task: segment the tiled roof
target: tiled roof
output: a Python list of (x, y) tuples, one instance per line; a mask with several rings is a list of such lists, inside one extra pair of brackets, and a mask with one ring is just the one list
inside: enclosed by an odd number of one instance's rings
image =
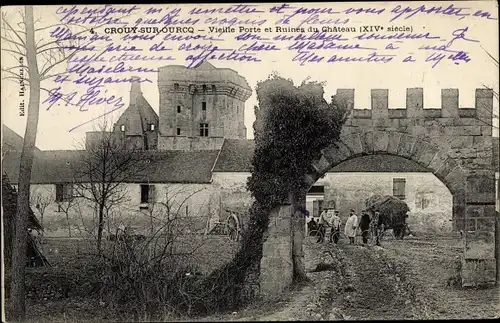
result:
[[(425, 168), (413, 162), (401, 157), (385, 155), (372, 155), (368, 156), (364, 156), (343, 162), (330, 170), (329, 172), (429, 172)], [(253, 140), (243, 139), (226, 139), (221, 149), (221, 152), (214, 168), (214, 172), (250, 172), (251, 168), (251, 162), (255, 146)]]
[[(23, 141), (24, 141), (23, 137), (18, 134), (14, 131), (8, 127), (4, 125), (2, 125), (2, 147), (4, 151), (21, 151), (23, 146)], [(35, 147), (35, 152), (40, 152), (39, 148)]]
[(149, 103), (143, 96), (141, 92), (137, 96), (137, 100), (136, 104), (131, 104), (122, 114), (116, 123), (117, 126), (124, 125), (126, 130), (126, 135), (133, 136), (142, 136), (144, 132), (148, 130), (148, 124), (151, 123), (157, 125), (159, 121), (159, 117), (158, 116)]
[[(214, 164), (218, 154), (218, 150), (206, 150), (204, 151), (167, 151), (143, 152), (146, 158), (151, 160), (145, 171), (131, 179), (130, 182), (145, 183), (210, 183), (211, 179), (211, 170)], [(36, 184), (55, 183), (64, 183), (73, 182), (73, 170), (75, 165), (85, 156), (86, 152), (82, 150), (74, 150), (70, 151), (43, 151), (35, 157), (32, 170), (32, 183)], [(18, 177), (20, 153), (12, 152), (6, 154), (3, 160), (3, 172), (7, 174), (13, 183), (17, 183)]]
[(221, 149), (220, 155), (214, 168), (214, 172), (250, 172), (251, 164), (255, 146), (254, 140), (242, 139), (225, 139)]

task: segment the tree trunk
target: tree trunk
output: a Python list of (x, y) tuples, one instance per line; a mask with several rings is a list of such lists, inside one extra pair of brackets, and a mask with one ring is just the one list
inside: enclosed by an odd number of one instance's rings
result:
[(17, 205), (13, 242), (11, 275), (11, 320), (16, 321), (24, 321), (25, 317), (25, 274), (27, 243), (27, 228), (30, 203), (30, 183), (34, 154), (39, 115), (40, 93), (40, 79), (37, 62), (34, 31), (33, 6), (25, 6), (26, 49), (27, 62), (29, 81), (29, 100), (27, 122), (20, 162)]
[(290, 199), (293, 212), (292, 217), (292, 255), (294, 267), (294, 281), (297, 282), (305, 281), (308, 279), (306, 273), (305, 267), (303, 247), (305, 223), (305, 216), (300, 209), (305, 209), (305, 193), (299, 192), (292, 192), (290, 195)]
[(71, 239), (71, 227), (69, 219), (69, 215), (68, 212), (69, 214), (68, 210), (66, 213), (66, 217), (68, 229), (68, 234)]
[(104, 229), (104, 205), (101, 204), (99, 208), (99, 216), (98, 214), (99, 220), (98, 226), (97, 245), (98, 253), (100, 256), (102, 248), (101, 246), (103, 229)]

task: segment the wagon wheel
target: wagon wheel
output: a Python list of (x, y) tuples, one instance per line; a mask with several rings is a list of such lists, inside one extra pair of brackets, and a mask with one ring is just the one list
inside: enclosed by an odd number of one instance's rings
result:
[(229, 238), (233, 241), (238, 241), (240, 237), (241, 228), (240, 227), (240, 223), (237, 217), (233, 214), (232, 214), (228, 216), (226, 224), (227, 232)]

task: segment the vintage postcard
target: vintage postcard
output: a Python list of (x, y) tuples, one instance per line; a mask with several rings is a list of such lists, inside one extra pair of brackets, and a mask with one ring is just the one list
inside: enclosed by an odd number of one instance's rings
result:
[(500, 236), (498, 178), (499, 167), (498, 126), (499, 61), (498, 3), (494, 1), (336, 2), (146, 4), (10, 6), (1, 7), (2, 231), (2, 302), (6, 309), (3, 320), (28, 322), (386, 320), (498, 318), (500, 311)]

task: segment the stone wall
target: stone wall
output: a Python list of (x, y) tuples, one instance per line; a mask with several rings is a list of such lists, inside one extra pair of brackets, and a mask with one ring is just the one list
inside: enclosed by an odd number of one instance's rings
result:
[[(128, 225), (140, 232), (148, 231), (150, 227), (150, 215), (160, 218), (168, 213), (159, 202), (167, 203), (171, 208), (171, 213), (197, 220), (196, 229), (203, 229), (207, 224), (209, 219), (217, 209), (210, 203), (212, 191), (209, 184), (155, 184), (155, 203), (149, 204), (141, 204), (140, 183), (135, 184), (122, 184), (121, 188), (125, 193), (124, 201), (112, 210), (111, 215), (108, 220), (111, 232), (121, 225)], [(31, 194), (34, 205), (36, 195), (40, 195), (48, 198), (52, 201), (45, 211), (44, 216), (44, 225), (46, 236), (68, 236), (68, 224), (64, 210), (69, 206), (67, 202), (59, 203), (55, 202), (56, 189), (54, 184), (33, 184), (31, 188)], [(86, 235), (86, 230), (94, 231), (97, 224), (97, 215), (95, 206), (87, 200), (79, 198), (72, 202), (68, 212), (72, 236)], [(32, 208), (40, 220), (40, 214), (36, 207)]]
[[(406, 109), (388, 109), (388, 90), (382, 89), (372, 90), (372, 105), (370, 110), (353, 110), (342, 131), (340, 141), (323, 150), (322, 156), (312, 164), (315, 170), (305, 177), (311, 185), (335, 165), (360, 155), (385, 154), (397, 155), (414, 161), (426, 168), (442, 181), (451, 190), (453, 197), (453, 217), (455, 228), (471, 232), (466, 237), (469, 245), (480, 245), (481, 247), (465, 247), (464, 258), (487, 257), (481, 250), (493, 250), (491, 237), (495, 227), (495, 184), (495, 172), (498, 168), (493, 159), (492, 117), (493, 111), (493, 91), (489, 89), (477, 89), (475, 95), (475, 108), (459, 108), (459, 93), (457, 89), (443, 89), (441, 93), (442, 100), (441, 109), (424, 109), (423, 104), (423, 88), (409, 88), (407, 92)], [(354, 105), (354, 89), (337, 90), (337, 99)], [(485, 276), (485, 282), (492, 279)]]

